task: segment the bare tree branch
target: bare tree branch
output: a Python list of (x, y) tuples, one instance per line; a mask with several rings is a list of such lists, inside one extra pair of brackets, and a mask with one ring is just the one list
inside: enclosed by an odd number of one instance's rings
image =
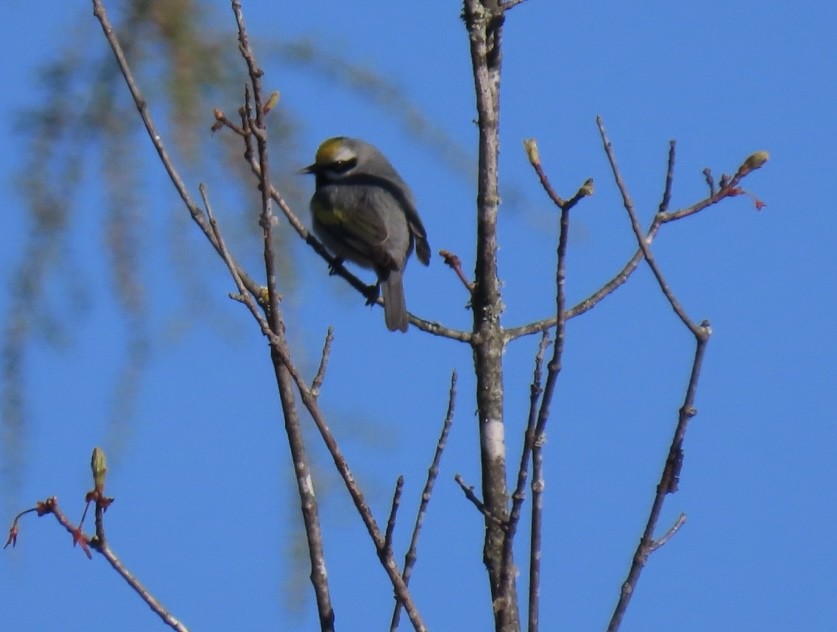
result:
[[(670, 200), (673, 175), (675, 143), (671, 140), (667, 167), (665, 188), (659, 211), (654, 217), (649, 227), (645, 232), (644, 241), (646, 245), (650, 246), (663, 224), (688, 217), (704, 210), (727, 198), (742, 195), (751, 195), (739, 186), (741, 180), (753, 171), (761, 167), (768, 159), (767, 152), (759, 151), (748, 157), (733, 177), (724, 179), (724, 186), (717, 190), (710, 183), (710, 196), (688, 207), (672, 212), (667, 211)], [(638, 248), (622, 268), (607, 282), (589, 296), (567, 310), (566, 321), (581, 315), (593, 308), (627, 281), (636, 269), (643, 258), (642, 248)], [(523, 325), (506, 329), (504, 333), (507, 342), (520, 337), (545, 331), (555, 326), (557, 321), (555, 315)], [(754, 197), (756, 209), (764, 207), (763, 202)]]
[(465, 0), (462, 15), (468, 33), (476, 98), (479, 149), (478, 153), (477, 232), (474, 290), (472, 294), (473, 326), (472, 344), (475, 370), (482, 476), (482, 494), (485, 505), (485, 532), (483, 560), (487, 568), (496, 632), (517, 632), (520, 628), (518, 600), (515, 581), (503, 581), (505, 530), (503, 526), (508, 517), (507, 498), (505, 423), (503, 381), (503, 353), (506, 341), (501, 322), (503, 307), (497, 257), (497, 220), (500, 202), (498, 183), (500, 96), (502, 57), (502, 31), (505, 18), (503, 5), (497, 0)]
[[(650, 554), (659, 547), (654, 538), (654, 532), (661, 513), (666, 495), (677, 490), (683, 455), (682, 447), (689, 421), (696, 413), (694, 402), (704, 356), (711, 330), (708, 322), (704, 321), (700, 326), (700, 335), (695, 337), (696, 343), (694, 359), (684, 401), (680, 410), (674, 434), (644, 531), (633, 557), (627, 577), (621, 588), (619, 598), (608, 626), (608, 632), (617, 632), (634, 592), (641, 573)], [(658, 542), (668, 541), (675, 531), (670, 530)]]
[(319, 366), (311, 385), (311, 391), (316, 397), (323, 383), (329, 356), (334, 337), (333, 328), (329, 326), (327, 333), (322, 352)]
[[(499, 120), (502, 33), (506, 12), (524, 0), (463, 0), (463, 18), (468, 33), (476, 94), (479, 137), (477, 232), (474, 279), (468, 279), (456, 254), (440, 252), (468, 291), (473, 312), (472, 331), (455, 330), (410, 314), (410, 322), (423, 331), (471, 344), (474, 360), (482, 474), (482, 501), (458, 474), (455, 480), (484, 518), (485, 535), (483, 552), (489, 583), (496, 632), (519, 632), (520, 617), (513, 552), (531, 459), (532, 512), (529, 545), (528, 630), (534, 632), (539, 628), (540, 581), (544, 478), (543, 451), (551, 405), (562, 366), (567, 321), (589, 310), (627, 281), (645, 258), (666, 300), (696, 340), (695, 355), (686, 393), (650, 514), (608, 629), (618, 629), (649, 554), (670, 540), (686, 521), (683, 514), (661, 538), (653, 539), (666, 494), (676, 492), (683, 458), (682, 446), (689, 419), (695, 415), (694, 400), (710, 330), (708, 322), (697, 324), (691, 320), (664, 278), (650, 245), (663, 225), (695, 214), (727, 198), (748, 193), (739, 186), (742, 179), (768, 159), (763, 151), (750, 156), (733, 176), (722, 176), (716, 188), (711, 172), (705, 171), (710, 196), (688, 207), (670, 212), (676, 143), (670, 143), (663, 196), (649, 229), (643, 230), (600, 117), (597, 121), (604, 149), (639, 247), (621, 270), (598, 290), (574, 307), (566, 307), (565, 284), (570, 211), (581, 199), (594, 193), (590, 178), (568, 200), (557, 195), (543, 170), (535, 141), (525, 141), (527, 153), (544, 191), (561, 211), (557, 246), (555, 315), (510, 330), (502, 327), (503, 306), (497, 255)], [(270, 344), (270, 351), (295, 473), (311, 563), (311, 575), (322, 630), (335, 629), (317, 505), (299, 417), (297, 397), (309, 413), (366, 528), (396, 595), (391, 630), (397, 629), (402, 606), (416, 631), (427, 629), (408, 589), (418, 540), (454, 411), (456, 373), (452, 376), (447, 414), (423, 491), (403, 571), (397, 565), (391, 547), (404, 480), (399, 476), (385, 530), (381, 531), (317, 403), (334, 337), (328, 331), (317, 371), (309, 386), (295, 366), (285, 333), (275, 262), (275, 203), (297, 234), (329, 265), (330, 272), (341, 277), (366, 298), (382, 303), (373, 290), (325, 249), (271, 183), (266, 117), (275, 98), (263, 95), (262, 72), (250, 44), (239, 0), (230, 0), (238, 28), (239, 48), (249, 76), (237, 124), (216, 109), (214, 131), (224, 126), (243, 139), (246, 162), (258, 181), (266, 288), (262, 288), (241, 269), (227, 248), (204, 186), (200, 186), (205, 212), (195, 204), (165, 148), (100, 1), (93, 0), (94, 11), (110, 44), (147, 131), (165, 169), (192, 218), (228, 267), (238, 292), (231, 297), (245, 304)], [(509, 504), (506, 464), (503, 358), (506, 345), (513, 339), (540, 331), (543, 335), (535, 359), (528, 417), (516, 482)], [(78, 540), (108, 557), (103, 517), (105, 507), (96, 495), (96, 536)], [(543, 366), (551, 327), (556, 328), (545, 383), (541, 387)], [(110, 563), (127, 579), (130, 573), (115, 561)], [(8, 537), (12, 544), (17, 535), (17, 518)], [(79, 539), (81, 525), (72, 532)]]
[(400, 475), (397, 479), (392, 501), (389, 517), (386, 528), (384, 541), (387, 548), (392, 549), (392, 540), (396, 522), (397, 513), (400, 503), (404, 482), (404, 476)]
[(294, 365), (288, 361), (287, 350), (284, 343), (274, 349), (286, 367), (299, 393), (303, 403), (315, 424), (332, 459), (373, 542), (379, 559), (393, 586), (398, 600), (402, 602), (416, 632), (423, 632), (427, 629), (394, 559), (391, 548), (387, 547), (385, 535), (381, 531), (367, 502), (350, 469), (348, 464), (326, 422), (317, 400)]
[[(648, 264), (662, 292), (682, 323), (695, 336), (696, 346), (695, 355), (683, 405), (680, 410), (673, 438), (643, 535), (637, 548), (627, 577), (620, 592), (620, 596), (608, 627), (608, 632), (615, 632), (619, 627), (649, 555), (672, 537), (685, 521), (683, 515), (662, 538), (654, 541), (654, 533), (667, 494), (677, 491), (683, 456), (682, 447), (689, 420), (696, 414), (694, 403), (705, 351), (712, 331), (707, 320), (697, 326), (688, 316), (666, 281), (640, 228), (630, 195), (616, 163), (612, 145), (607, 137), (601, 117), (597, 121), (605, 151), (611, 166), (615, 182), (620, 192), (642, 255)], [(668, 205), (673, 177), (674, 145), (670, 147), (666, 182), (658, 218), (667, 215), (664, 210)], [(747, 166), (746, 161), (734, 177), (715, 194), (721, 198), (735, 193), (723, 193), (735, 189)]]
[[(259, 162), (264, 172), (261, 225), (265, 236), (265, 261), (268, 283), (268, 300), (267, 315), (274, 366), (290, 445), (293, 458), (311, 559), (312, 577), (322, 629), (333, 630), (334, 613), (331, 606), (315, 497), (299, 421), (294, 402), (293, 388), (285, 364), (277, 360), (280, 354), (276, 351), (283, 341), (281, 337), (284, 329), (278, 307), (278, 296), (273, 261), (272, 231), (273, 219), (270, 207), (269, 182), (267, 178), (267, 149), (262, 107), (260, 81), (261, 72), (256, 66), (252, 54), (245, 54), (249, 49), (239, 4), (233, 1), (233, 8), (239, 27), (240, 46), (247, 62), (254, 93), (257, 113), (254, 121), (247, 116), (247, 130), (257, 136)], [(170, 178), (193, 219), (216, 250), (230, 267), (240, 291), (243, 285), (252, 296), (261, 297), (261, 288), (235, 263), (226, 248), (222, 248), (218, 240), (217, 222), (214, 228), (193, 201), (167, 152), (161, 136), (157, 131), (138, 86), (100, 0), (93, 0), (94, 14), (100, 22), (150, 137)], [(257, 315), (252, 302), (245, 301), (253, 314)], [(264, 332), (264, 319), (256, 318)]]
[[(418, 510), (408, 550), (405, 556), (404, 569), (402, 573), (405, 585), (409, 585), (412, 571), (417, 559), (417, 544), (423, 522), (430, 500), (435, 482), (438, 476), (441, 458), (453, 420), (454, 409), (455, 409), (457, 373), (454, 371), (451, 376), (451, 381), (448, 400), (448, 406), (440, 435), (437, 441), (435, 453), (429, 469)], [(399, 624), (401, 604), (397, 599), (391, 620), (390, 631), (396, 630)]]
[[(543, 332), (535, 358), (533, 377), (530, 389), (530, 402), (521, 458), (517, 476), (517, 484), (512, 495), (512, 504), (507, 526), (506, 540), (504, 544), (504, 563), (503, 570), (504, 576), (509, 582), (509, 575), (515, 571), (511, 557), (513, 541), (521, 515), (522, 506), (525, 499), (525, 487), (528, 475), (529, 461), (537, 440), (537, 432), (538, 410), (543, 392), (542, 379), (543, 362), (549, 341), (548, 332)], [(537, 629), (537, 625), (539, 606), (539, 585), (530, 583), (529, 592), (528, 614), (529, 630)], [(530, 569), (532, 568), (531, 559), (532, 551), (530, 551)]]
[[(624, 206), (628, 214), (635, 237), (645, 260), (658, 283), (663, 294), (678, 317), (683, 323), (694, 335), (698, 336), (698, 326), (690, 320), (684, 309), (675, 296), (664, 278), (660, 269), (643, 234), (638, 218), (634, 209), (633, 202), (617, 165), (612, 145), (606, 134), (602, 118), (598, 116), (597, 121), (605, 152), (609, 160), (616, 184), (622, 196)], [(667, 176), (666, 189), (663, 197), (664, 203), (670, 192), (670, 178)], [(670, 159), (669, 164), (673, 164)]]
[[(193, 220), (217, 250), (217, 244), (212, 241), (211, 232), (206, 219), (192, 198), (182, 178), (176, 168), (153, 121), (144, 97), (130, 70), (128, 62), (113, 29), (101, 0), (93, 0), (94, 16), (99, 20), (106, 38), (113, 52), (149, 137), (157, 152), (161, 162)], [(249, 291), (255, 294), (259, 293), (259, 285), (254, 281), (239, 266), (238, 271)]]
[(668, 543), (686, 522), (686, 515), (682, 512), (675, 522), (664, 535), (652, 542), (648, 553), (655, 551)]
[(475, 287), (474, 282), (468, 279), (463, 270), (460, 258), (454, 253), (447, 250), (440, 250), (439, 253), (445, 264), (453, 270), (467, 291), (472, 297)]
[[(530, 632), (536, 632), (539, 625), (541, 545), (542, 529), (542, 509), (544, 484), (543, 471), (543, 449), (546, 425), (549, 418), (551, 403), (562, 366), (566, 331), (565, 294), (566, 263), (570, 224), (568, 215), (575, 203), (587, 194), (586, 187), (592, 192), (592, 183), (582, 187), (572, 199), (559, 205), (561, 212), (559, 226), (556, 269), (556, 329), (552, 355), (547, 367), (547, 375), (531, 445), (532, 459), (532, 500), (529, 560), (529, 600), (528, 627)], [(536, 170), (540, 168), (539, 160), (535, 166)]]
[[(79, 544), (88, 558), (92, 559), (91, 550), (95, 550), (105, 558), (111, 566), (166, 625), (179, 632), (188, 632), (188, 628), (173, 615), (128, 569), (107, 543), (104, 524), (104, 513), (115, 499), (105, 496), (104, 492), (107, 469), (104, 452), (95, 447), (91, 461), (95, 489), (87, 493), (85, 510), (78, 526), (74, 525), (60, 508), (56, 497), (50, 497), (43, 501), (37, 503), (35, 507), (19, 513), (14, 519), (6, 545), (16, 545), (20, 518), (29, 513), (35, 513), (40, 517), (50, 514), (54, 516), (58, 522), (72, 537), (74, 545)], [(82, 531), (84, 517), (91, 501), (95, 508), (95, 535), (89, 536)]]
[(251, 109), (248, 97), (249, 89), (245, 89), (245, 103), (242, 114), (247, 129), (256, 139), (258, 162), (260, 169), (261, 214), (259, 222), (263, 232), (263, 247), (268, 300), (265, 312), (273, 335), (270, 339), (271, 358), (277, 383), (286, 431), (293, 461), (311, 564), (311, 579), (315, 594), (321, 630), (333, 631), (335, 617), (331, 601), (317, 501), (294, 394), (294, 387), (291, 375), (293, 367), (285, 338), (285, 325), (280, 311), (276, 275), (273, 230), (275, 222), (271, 204), (267, 131), (264, 119), (265, 111), (261, 82), (262, 72), (250, 47), (239, 0), (232, 0), (232, 8), (239, 31), (239, 48), (246, 63), (252, 89), (253, 105)]

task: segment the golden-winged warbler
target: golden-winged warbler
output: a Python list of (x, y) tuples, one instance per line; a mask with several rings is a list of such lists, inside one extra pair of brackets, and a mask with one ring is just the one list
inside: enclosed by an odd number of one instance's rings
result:
[(407, 259), (415, 247), (417, 257), (425, 265), (429, 265), (430, 249), (425, 229), (418, 214), (411, 191), (390, 163), (378, 149), (362, 140), (345, 137), (336, 137), (324, 141), (317, 150), (314, 163), (301, 171), (315, 175), (316, 187), (310, 203), (315, 233), (335, 256), (374, 270), (383, 293), (385, 321), (390, 330), (407, 331), (408, 321), (402, 279)]

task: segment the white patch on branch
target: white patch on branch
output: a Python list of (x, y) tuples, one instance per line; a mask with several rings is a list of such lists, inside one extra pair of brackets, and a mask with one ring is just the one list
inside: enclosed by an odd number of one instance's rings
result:
[(498, 419), (488, 419), (483, 422), (482, 431), (484, 439), (483, 444), (487, 452), (496, 457), (505, 457), (504, 424)]
[(314, 486), (309, 472), (304, 478), (303, 481), (303, 486), (306, 493), (312, 496), (315, 496)]

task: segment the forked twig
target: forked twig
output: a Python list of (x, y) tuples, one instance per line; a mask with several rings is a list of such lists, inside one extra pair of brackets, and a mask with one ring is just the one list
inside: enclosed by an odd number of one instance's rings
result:
[[(721, 188), (716, 188), (707, 169), (704, 172), (710, 184), (710, 192), (709, 196), (690, 206), (676, 211), (668, 211), (673, 178), (675, 143), (671, 140), (669, 151), (664, 192), (659, 211), (654, 217), (644, 236), (645, 245), (650, 246), (664, 224), (694, 215), (728, 198), (744, 194), (750, 195), (739, 186), (741, 181), (752, 172), (762, 167), (769, 157), (766, 151), (758, 151), (749, 156), (732, 177), (723, 177)], [(565, 320), (569, 320), (589, 311), (625, 283), (635, 271), (643, 257), (643, 250), (638, 248), (628, 261), (611, 279), (590, 295), (566, 311)], [(520, 337), (545, 331), (555, 326), (558, 320), (555, 315), (517, 327), (507, 328), (504, 333), (506, 340), (510, 341)], [(762, 208), (764, 203), (754, 197), (756, 209)]]
[[(562, 367), (566, 333), (566, 297), (565, 284), (567, 251), (570, 228), (569, 213), (576, 203), (593, 192), (592, 180), (588, 180), (570, 200), (556, 202), (561, 212), (560, 216), (555, 279), (556, 293), (555, 301), (556, 327), (552, 355), (547, 366), (547, 375), (540, 403), (536, 422), (531, 435), (527, 437), (532, 460), (532, 502), (529, 553), (529, 577), (528, 628), (530, 632), (536, 632), (539, 627), (541, 545), (542, 534), (543, 500), (544, 481), (543, 476), (543, 449), (546, 425), (549, 419), (551, 404)], [(542, 170), (537, 152), (528, 146), (530, 160), (547, 192), (553, 199), (557, 198), (545, 184), (546, 177)], [(510, 564), (506, 562), (503, 567), (506, 581), (512, 581)]]
[[(679, 414), (674, 434), (644, 531), (634, 555), (627, 579), (623, 583), (619, 598), (608, 627), (608, 632), (615, 632), (619, 627), (634, 592), (642, 570), (650, 554), (668, 541), (679, 529), (686, 520), (682, 515), (671, 529), (658, 540), (654, 540), (654, 534), (667, 494), (677, 491), (683, 456), (682, 447), (689, 420), (695, 415), (694, 401), (707, 343), (711, 334), (709, 323), (705, 321), (698, 325), (691, 320), (667, 283), (642, 231), (630, 196), (617, 164), (612, 145), (607, 136), (602, 119), (598, 117), (597, 122), (606, 155), (610, 163), (615, 182), (622, 196), (623, 204), (627, 213), (640, 250), (659, 285), (661, 291), (680, 320), (695, 338), (696, 350), (684, 401)], [(666, 182), (659, 212), (655, 221), (663, 221), (670, 198), (673, 177), (674, 147), (673, 142), (670, 147)]]
[[(609, 161), (614, 178), (623, 200), (623, 205), (630, 219), (631, 227), (643, 256), (665, 297), (678, 317), (683, 323), (695, 336), (699, 336), (698, 327), (689, 317), (669, 286), (662, 273), (647, 242), (635, 211), (632, 199), (617, 164), (612, 145), (606, 133), (602, 118), (597, 116), (597, 123), (606, 155)], [(671, 169), (669, 169), (666, 184), (666, 188), (661, 205), (667, 204), (667, 198), (670, 197)], [(673, 148), (668, 155), (673, 156)], [(669, 165), (674, 163), (670, 158)]]
[[(111, 24), (101, 0), (93, 0), (94, 15), (99, 21), (128, 87), (143, 124), (164, 168), (193, 220), (217, 250), (217, 243), (213, 241), (211, 230), (199, 207), (192, 198), (167, 149), (149, 111), (146, 101), (134, 77), (124, 52)], [(235, 264), (239, 274), (250, 292), (257, 294), (260, 286), (239, 266)]]
[(188, 628), (173, 615), (128, 569), (107, 543), (104, 524), (104, 513), (113, 502), (113, 498), (104, 495), (107, 468), (104, 452), (95, 447), (91, 461), (94, 484), (94, 489), (86, 494), (85, 516), (91, 501), (95, 505), (95, 535), (89, 536), (82, 531), (84, 516), (78, 526), (73, 524), (59, 506), (57, 498), (53, 496), (37, 503), (35, 507), (19, 513), (14, 519), (6, 545), (16, 545), (20, 519), (28, 513), (35, 513), (40, 517), (50, 514), (54, 516), (59, 524), (72, 536), (73, 544), (79, 544), (88, 559), (92, 559), (92, 549), (102, 555), (111, 566), (166, 625), (179, 632), (188, 632)]
[[(452, 423), (455, 407), (457, 374), (455, 370), (451, 376), (448, 404), (447, 410), (440, 435), (437, 441), (433, 459), (429, 468), (427, 478), (423, 490), (408, 550), (405, 556), (404, 569), (402, 573), (405, 585), (409, 585), (412, 571), (417, 559), (417, 543), (432, 493), (435, 482), (438, 476), (441, 459)], [(397, 598), (390, 624), (390, 631), (396, 630), (399, 624), (401, 605)]]
[[(261, 71), (256, 67), (252, 56), (245, 55), (255, 96), (256, 114), (255, 121), (246, 114), (248, 132), (257, 138), (259, 164), (264, 168), (261, 225), (264, 232), (267, 285), (266, 317), (260, 316), (251, 297), (262, 297), (262, 288), (237, 265), (219, 239), (220, 234), (216, 222), (210, 222), (193, 201), (168, 152), (149, 112), (148, 108), (100, 0), (93, 0), (94, 14), (99, 20), (136, 105), (150, 139), (157, 151), (163, 165), (193, 219), (230, 269), (241, 296), (270, 342), (274, 358), (281, 356), (284, 362), (291, 361), (282, 344), (283, 327), (278, 308), (278, 296), (273, 262), (272, 227), (273, 222), (270, 206), (270, 188), (267, 176), (267, 148), (263, 120), (260, 83)], [(312, 564), (312, 581), (315, 590), (322, 630), (333, 630), (333, 611), (331, 607), (315, 498), (313, 491), (291, 384), (284, 366), (275, 361), (274, 366), (294, 463)], [(249, 50), (239, 3), (234, 0), (232, 4), (239, 28), (239, 39), (243, 54)]]
[[(259, 222), (263, 235), (263, 252), (267, 291), (267, 305), (263, 307), (271, 334), (268, 338), (270, 342), (271, 358), (284, 419), (284, 424), (292, 457), (311, 565), (311, 580), (315, 595), (321, 630), (334, 631), (334, 611), (332, 606), (317, 499), (314, 489), (294, 391), (294, 384), (300, 389), (300, 381), (292, 375), (296, 372), (285, 337), (285, 326), (279, 305), (275, 260), (273, 231), (275, 222), (272, 206), (271, 186), (269, 176), (269, 154), (265, 119), (266, 111), (261, 81), (263, 73), (256, 61), (246, 29), (240, 1), (232, 0), (232, 9), (238, 29), (239, 49), (248, 68), (249, 84), (245, 84), (245, 103), (241, 110), (243, 126), (249, 133), (246, 138), (248, 154), (252, 155), (252, 136), (256, 141), (256, 157), (260, 170), (261, 212)], [(252, 89), (252, 108), (250, 101), (250, 89)]]
[(664, 535), (652, 542), (648, 553), (655, 551), (668, 543), (685, 523), (686, 521), (686, 515), (682, 512), (675, 522)]

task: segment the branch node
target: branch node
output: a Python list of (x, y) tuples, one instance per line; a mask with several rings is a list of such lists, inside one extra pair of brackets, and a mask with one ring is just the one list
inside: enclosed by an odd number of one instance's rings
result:
[(443, 258), (443, 262), (455, 272), (462, 283), (471, 295), (473, 294), (475, 289), (475, 283), (469, 280), (463, 271), (460, 258), (454, 253), (443, 249), (439, 251), (439, 255)]
[(658, 539), (651, 542), (648, 549), (649, 553), (653, 552), (660, 548), (670, 541), (679, 530), (686, 522), (686, 514), (681, 513), (673, 525), (669, 528), (665, 534)]
[(460, 474), (455, 474), (454, 479), (462, 490), (465, 496), (477, 509), (482, 515), (495, 524), (505, 530), (508, 526), (506, 521), (492, 514), (481, 500), (476, 495), (474, 491), (474, 487), (466, 484)]

